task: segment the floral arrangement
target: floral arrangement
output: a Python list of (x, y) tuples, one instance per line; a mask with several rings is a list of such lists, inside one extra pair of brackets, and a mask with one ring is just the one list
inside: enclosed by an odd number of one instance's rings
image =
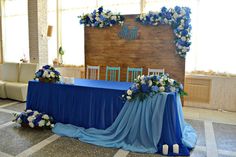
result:
[(78, 16), (80, 19), (80, 24), (84, 24), (85, 26), (94, 27), (104, 28), (105, 27), (110, 27), (116, 24), (123, 24), (124, 20), (124, 16), (123, 16), (119, 14), (114, 14), (110, 11), (105, 11), (102, 6), (97, 9), (99, 10), (95, 10), (91, 13), (80, 16)]
[(174, 9), (170, 8), (169, 10), (165, 7), (162, 8), (160, 12), (150, 12), (147, 14), (142, 14), (136, 17), (136, 21), (140, 22), (141, 24), (148, 25), (157, 26), (161, 24), (166, 24), (171, 25), (174, 31), (175, 37), (176, 52), (180, 55), (180, 56), (185, 58), (186, 54), (190, 49), (190, 45), (191, 45), (190, 39), (191, 37), (190, 32), (192, 28), (190, 24), (190, 16), (191, 10), (187, 7), (182, 7), (176, 6)]
[(15, 113), (13, 114), (15, 118), (13, 121), (19, 124), (21, 124), (21, 126), (28, 126), (32, 128), (53, 128), (54, 126), (53, 122), (53, 118), (46, 114), (39, 113), (38, 111), (26, 110), (26, 111), (19, 114)]
[(159, 76), (155, 75), (145, 76), (144, 75), (140, 76), (140, 75), (134, 80), (134, 84), (130, 87), (122, 97), (125, 100), (132, 100), (138, 97), (141, 99), (139, 100), (143, 100), (149, 96), (152, 96), (158, 93), (165, 92), (177, 92), (182, 96), (187, 95), (187, 94), (183, 89), (183, 85), (175, 80), (171, 78), (170, 78), (168, 74), (162, 74)]
[(35, 73), (35, 78), (33, 79), (38, 80), (42, 82), (58, 82), (60, 81), (60, 77), (61, 77), (60, 73), (53, 68), (53, 67), (49, 65), (46, 65), (44, 66)]

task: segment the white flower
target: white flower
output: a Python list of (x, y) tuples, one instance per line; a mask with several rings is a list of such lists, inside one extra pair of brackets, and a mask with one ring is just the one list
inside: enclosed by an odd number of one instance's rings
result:
[(184, 37), (181, 37), (181, 40), (186, 41), (186, 37), (182, 36)]
[(183, 18), (181, 21), (182, 25), (184, 22)]
[(19, 117), (16, 122), (19, 124), (23, 123), (22, 122), (22, 121)]
[(34, 128), (34, 124), (31, 122), (30, 121), (29, 126), (32, 128)]
[(49, 127), (53, 128), (54, 126), (54, 124), (50, 124), (52, 125)]
[(115, 16), (111, 16), (111, 20), (115, 20), (116, 22), (117, 18), (116, 16)]
[(40, 120), (38, 124), (39, 127), (41, 127), (45, 125), (45, 120)]
[(145, 84), (146, 83), (145, 80), (141, 80), (141, 84)]
[(168, 19), (164, 18), (164, 23), (168, 23)]
[(123, 99), (125, 96), (126, 95), (122, 95)]
[(132, 90), (128, 89), (130, 90), (127, 90), (127, 94), (130, 95), (132, 95)]
[(174, 84), (174, 80), (172, 79), (168, 79), (168, 81), (172, 86)]
[(131, 98), (131, 96), (126, 96), (127, 100), (130, 100)]
[(170, 88), (171, 92), (173, 92), (177, 89), (175, 87), (171, 86)]
[(42, 116), (42, 118), (48, 120), (49, 118), (50, 117), (46, 114)]
[(173, 19), (177, 19), (178, 15), (177, 13), (174, 13), (173, 17), (175, 18)]
[(31, 122), (36, 118), (34, 116), (30, 116), (26, 119), (30, 122)]
[(152, 85), (152, 81), (150, 79), (148, 83), (149, 85), (150, 88)]
[(50, 75), (53, 79), (55, 77), (55, 73), (54, 72), (50, 72)]
[(144, 80), (145, 76), (143, 75), (139, 78), (142, 80)]
[(137, 77), (138, 81), (140, 79), (140, 75), (138, 75)]
[(38, 115), (40, 113), (38, 111), (34, 111), (33, 115)]
[(32, 110), (30, 109), (25, 111), (27, 112), (26, 113), (32, 112)]
[(46, 124), (46, 126), (50, 126), (51, 124), (49, 120)]
[(166, 87), (163, 86), (159, 87), (159, 91), (162, 92), (166, 91), (165, 90), (165, 88)]
[(48, 71), (46, 70), (44, 70), (44, 72), (42, 76), (44, 77), (42, 78), (46, 78), (48, 75)]

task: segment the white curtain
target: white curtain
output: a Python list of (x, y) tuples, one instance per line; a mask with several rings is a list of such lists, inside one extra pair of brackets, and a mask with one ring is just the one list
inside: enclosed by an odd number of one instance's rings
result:
[(28, 28), (28, 4), (27, 0), (4, 0), (3, 3), (4, 6), (3, 9), (3, 58), (5, 62), (20, 62), (20, 59), (24, 58), (29, 59), (29, 49)]

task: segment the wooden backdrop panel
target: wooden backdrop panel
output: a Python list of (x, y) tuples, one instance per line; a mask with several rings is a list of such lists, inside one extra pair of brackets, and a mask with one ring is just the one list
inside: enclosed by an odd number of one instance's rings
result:
[(142, 67), (144, 70), (144, 74), (147, 74), (147, 68), (164, 68), (166, 73), (169, 73), (171, 77), (180, 81), (184, 84), (185, 66), (185, 59), (181, 58), (175, 51), (174, 36), (173, 31), (171, 27), (167, 25), (161, 25), (157, 27), (149, 26), (144, 26), (134, 21), (136, 16), (137, 15), (125, 15), (125, 24), (130, 26), (131, 29), (134, 25), (138, 27), (138, 38), (135, 40), (129, 40), (121, 39), (118, 35), (121, 29), (121, 26), (115, 26), (108, 28), (97, 28), (85, 27), (85, 65), (98, 65), (101, 67), (100, 74), (100, 79), (104, 80), (105, 78), (106, 66), (121, 66), (121, 81), (126, 81), (127, 67)]

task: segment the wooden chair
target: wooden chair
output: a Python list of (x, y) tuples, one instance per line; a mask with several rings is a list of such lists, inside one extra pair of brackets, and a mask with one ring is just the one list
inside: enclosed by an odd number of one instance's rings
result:
[(106, 80), (109, 81), (120, 81), (120, 67), (111, 67), (107, 66), (106, 69)]
[(148, 68), (148, 75), (157, 75), (164, 74), (164, 69), (154, 69)]
[[(134, 82), (134, 79), (137, 78), (138, 75), (142, 75), (142, 73), (143, 69), (141, 68), (129, 68), (128, 66), (127, 71), (127, 75), (126, 80), (127, 82), (131, 81), (129, 82)], [(129, 77), (131, 75), (130, 79), (129, 81)]]
[(89, 79), (95, 80), (99, 80), (100, 76), (100, 66), (91, 66), (87, 65), (86, 78)]

